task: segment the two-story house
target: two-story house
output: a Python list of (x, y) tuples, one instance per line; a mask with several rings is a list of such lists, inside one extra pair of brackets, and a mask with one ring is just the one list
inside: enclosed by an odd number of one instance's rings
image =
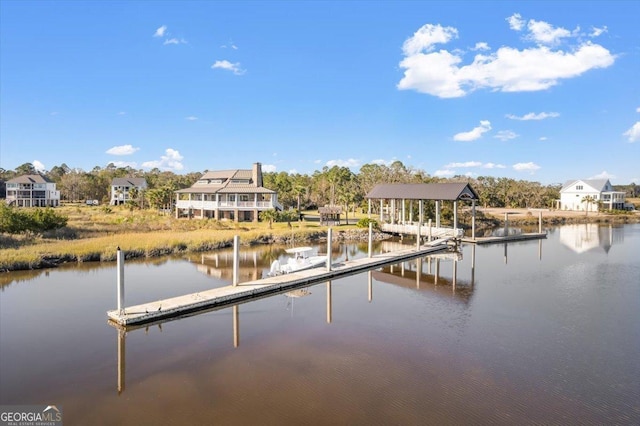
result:
[[(110, 200), (110, 205), (119, 205), (124, 204), (128, 201), (141, 196), (143, 191), (147, 189), (147, 181), (143, 178), (114, 178), (111, 183)], [(137, 196), (131, 196), (136, 194), (133, 193), (137, 191)]]
[(625, 192), (621, 191), (614, 191), (609, 179), (592, 179), (590, 180), (572, 180), (565, 183), (560, 191), (559, 209), (563, 210), (584, 211), (598, 211), (600, 205), (602, 209), (610, 210), (624, 209), (625, 205)]
[(25, 175), (11, 179), (6, 182), (6, 203), (10, 205), (14, 205), (18, 207), (56, 207), (60, 205), (60, 191), (56, 189), (56, 184), (44, 176), (37, 174)]
[(273, 209), (282, 210), (282, 205), (277, 201), (277, 192), (263, 187), (261, 163), (255, 163), (250, 170), (239, 169), (235, 170), (211, 171), (206, 173), (195, 183), (189, 188), (176, 191), (176, 217), (187, 217), (223, 219), (239, 222), (248, 221), (258, 221), (260, 211)]

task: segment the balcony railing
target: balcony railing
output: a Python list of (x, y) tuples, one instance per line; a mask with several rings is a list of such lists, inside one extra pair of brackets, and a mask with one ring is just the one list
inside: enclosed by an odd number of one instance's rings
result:
[(210, 201), (188, 200), (177, 200), (176, 207), (180, 209), (189, 209), (187, 208), (210, 210), (235, 208), (246, 209), (256, 209), (263, 210), (280, 207), (280, 205), (271, 201)]

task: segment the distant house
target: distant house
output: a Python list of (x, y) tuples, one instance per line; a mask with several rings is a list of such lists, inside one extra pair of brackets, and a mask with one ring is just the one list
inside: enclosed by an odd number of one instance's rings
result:
[(111, 183), (110, 200), (110, 205), (119, 205), (124, 204), (128, 201), (133, 199), (132, 195), (133, 189), (137, 190), (139, 195), (145, 190), (147, 189), (147, 181), (143, 178), (114, 178)]
[[(557, 206), (559, 210), (586, 211), (591, 211), (596, 212), (600, 207), (607, 210), (621, 210), (625, 208), (625, 191), (614, 191), (609, 179), (592, 179), (590, 180), (571, 180), (566, 182), (560, 191), (560, 199)], [(592, 202), (588, 202), (586, 197), (591, 197)]]
[(10, 205), (14, 205), (18, 207), (56, 207), (60, 205), (60, 192), (56, 188), (56, 184), (44, 176), (37, 174), (25, 175), (6, 181), (6, 203)]
[(259, 212), (272, 209), (282, 210), (282, 206), (278, 201), (276, 192), (263, 187), (261, 164), (256, 162), (252, 168), (247, 170), (241, 169), (234, 170), (212, 171), (206, 173), (193, 185), (189, 188), (176, 191), (176, 217), (189, 217), (223, 219), (232, 220), (237, 222), (250, 221), (258, 221)]

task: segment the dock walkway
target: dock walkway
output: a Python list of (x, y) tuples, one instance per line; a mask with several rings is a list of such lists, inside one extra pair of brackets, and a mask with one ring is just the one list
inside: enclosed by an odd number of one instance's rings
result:
[(299, 287), (318, 283), (369, 270), (388, 264), (402, 261), (443, 251), (447, 249), (447, 239), (442, 239), (419, 248), (413, 247), (400, 250), (332, 264), (329, 271), (325, 266), (282, 275), (227, 286), (123, 308), (122, 311), (112, 310), (107, 312), (109, 320), (120, 326), (137, 325), (188, 314), (201, 310), (230, 305), (250, 299), (293, 289)]

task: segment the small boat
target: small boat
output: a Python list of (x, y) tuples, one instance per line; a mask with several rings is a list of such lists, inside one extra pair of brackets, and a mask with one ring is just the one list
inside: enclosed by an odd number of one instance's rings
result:
[(292, 255), (287, 261), (286, 263), (282, 263), (278, 260), (273, 261), (270, 269), (269, 276), (273, 276), (291, 273), (324, 265), (326, 265), (326, 256), (310, 255), (313, 250), (313, 247), (298, 247), (285, 250), (288, 254)]

